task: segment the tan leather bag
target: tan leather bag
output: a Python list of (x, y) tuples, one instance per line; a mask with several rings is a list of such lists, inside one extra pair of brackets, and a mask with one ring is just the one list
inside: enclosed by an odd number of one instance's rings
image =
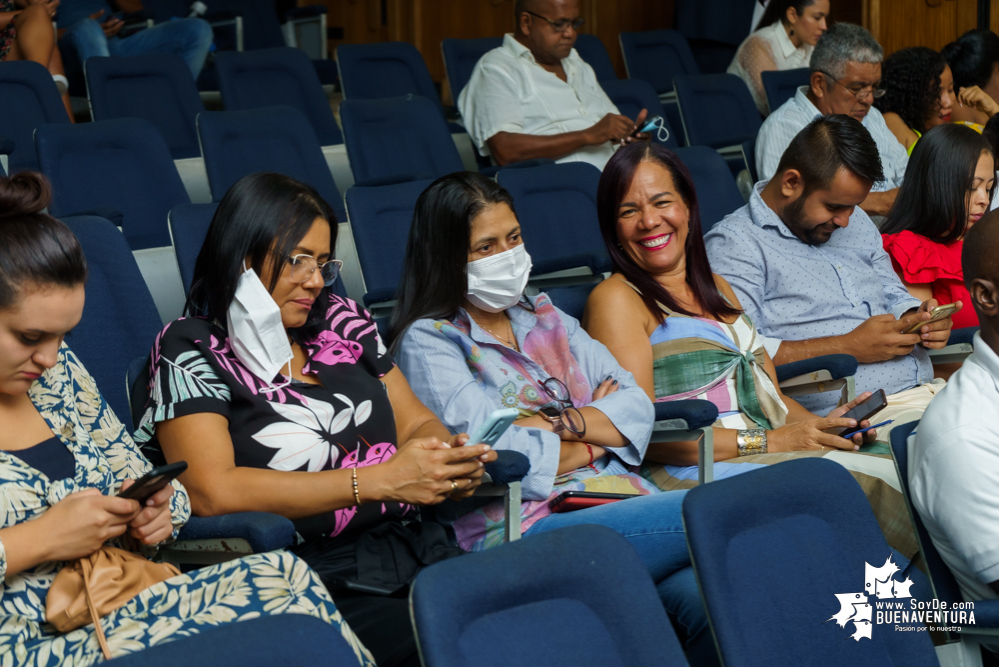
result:
[(155, 563), (139, 555), (117, 548), (105, 546), (88, 557), (78, 559), (68, 564), (58, 573), (49, 590), (46, 601), (46, 619), (60, 632), (68, 632), (94, 622), (98, 641), (105, 656), (109, 661), (112, 657), (103, 630), (98, 619), (119, 608), (144, 590), (155, 584), (180, 574), (179, 570), (172, 565)]

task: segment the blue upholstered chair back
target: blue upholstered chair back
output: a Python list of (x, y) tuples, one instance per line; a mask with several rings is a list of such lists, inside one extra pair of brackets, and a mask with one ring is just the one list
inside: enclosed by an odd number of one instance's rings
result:
[(241, 52), (218, 52), (215, 62), (220, 76), (220, 90), (225, 109), (229, 111), (246, 110), (272, 106), (277, 103), (299, 109), (309, 120), (322, 146), (343, 144), (343, 138), (312, 62), (304, 52), (296, 48), (281, 47)]
[(163, 137), (149, 121), (137, 117), (71, 125), (43, 125), (36, 130), (35, 140), (42, 171), (53, 184), (53, 199), (49, 212), (59, 217), (93, 209), (111, 207), (123, 214), (123, 231), (130, 247), (134, 250), (170, 245), (166, 214), (174, 207), (190, 201)]
[(289, 176), (314, 187), (332, 207), (340, 222), (347, 219), (341, 195), (334, 181), (318, 140), (312, 128), (302, 113), (292, 107), (277, 106), (243, 111), (206, 111), (198, 116), (198, 127), (205, 164), (213, 200), (220, 201), (227, 191), (242, 177), (256, 172), (274, 172)]
[(585, 307), (589, 296), (596, 284), (581, 284), (565, 286), (553, 287), (545, 290), (552, 303), (568, 315), (581, 322), (585, 311)]
[(81, 216), (62, 219), (80, 240), (88, 262), (88, 274), (84, 312), (81, 321), (66, 337), (66, 343), (78, 356), (96, 382), (99, 390), (120, 420), (131, 430), (132, 422), (125, 377), (131, 360), (140, 355), (148, 356), (156, 336), (162, 327), (155, 305), (124, 236), (112, 223), (105, 219), (91, 216)]
[(656, 30), (641, 32), (620, 32), (620, 42), (628, 77), (641, 79), (650, 83), (659, 95), (674, 91), (674, 78), (678, 75), (699, 75), (700, 71), (685, 37), (675, 30)]
[(153, 124), (163, 136), (174, 159), (197, 157), (201, 155), (195, 123), (196, 115), (204, 110), (196, 85), (187, 66), (181, 58), (174, 54), (149, 54), (129, 57), (92, 57), (85, 64), (88, 91), (94, 120), (108, 120), (120, 118), (144, 118)]
[(679, 147), (676, 129), (671, 126), (663, 106), (651, 85), (644, 80), (636, 79), (616, 79), (601, 81), (601, 86), (621, 113), (635, 121), (642, 109), (647, 109), (647, 120), (659, 115), (663, 118), (670, 135), (666, 142), (661, 142), (657, 136), (657, 132), (653, 131), (653, 141), (664, 145), (669, 148), (674, 149)]
[(798, 88), (809, 84), (810, 76), (810, 71), (808, 67), (777, 71), (764, 71), (761, 75), (764, 89), (770, 112), (774, 111), (795, 95)]
[(366, 288), (364, 303), (368, 305), (393, 299), (401, 279), (409, 233), (417, 199), (430, 184), (429, 179), (375, 187), (351, 187), (345, 195), (350, 224)]
[(676, 76), (674, 83), (688, 145), (702, 145), (718, 148), (739, 144), (757, 134), (762, 124), (760, 114), (744, 81), (735, 75), (726, 73), (694, 76)]
[(596, 206), (596, 194), (601, 172), (591, 164), (583, 162), (570, 162), (528, 168), (501, 170), (498, 175), (498, 183), (510, 192), (522, 229), (523, 238), (533, 262), (532, 274), (537, 275), (584, 266), (589, 267), (595, 273), (609, 269), (610, 263), (599, 229)]
[(411, 95), (418, 95), (440, 104), (440, 98), (423, 57), (414, 45), (407, 42), (383, 42), (364, 44), (344, 44), (337, 47), (337, 59), (344, 99), (378, 99)]
[[(827, 622), (841, 609), (836, 594), (865, 592), (865, 562), (879, 568), (892, 554), (863, 491), (845, 467), (825, 459), (807, 458), (783, 462), (691, 489), (683, 501), (683, 518), (695, 571), (723, 663), (728, 667), (755, 666), (769, 664), (826, 666), (939, 665), (927, 632), (901, 632), (886, 624), (873, 626), (871, 639), (852, 640), (853, 626)], [(920, 600), (928, 591), (927, 579), (914, 566), (904, 574), (915, 582), (911, 592)], [(905, 564), (897, 554), (892, 557), (904, 569)]]
[(0, 129), (3, 135), (14, 142), (14, 151), (9, 157), (8, 169), (10, 174), (25, 170), (39, 170), (39, 165), (34, 140), (34, 130), (42, 124), (71, 124), (51, 75), (44, 66), (32, 61), (0, 61)]
[(408, 95), (401, 97), (373, 100), (345, 99), (339, 108), (344, 129), (346, 148), (355, 182), (362, 185), (377, 181), (384, 183), (414, 179), (432, 179), (465, 169), (446, 122), (437, 104), (421, 96)]
[(577, 35), (577, 39), (574, 47), (584, 61), (592, 67), (595, 73), (597, 80), (601, 82), (617, 80), (618, 76), (611, 60), (607, 48), (598, 36), (582, 33)]
[(716, 150), (703, 146), (690, 146), (674, 150), (690, 173), (696, 189), (699, 206), (702, 232), (705, 234), (726, 215), (742, 207), (745, 203), (730, 170), (723, 157)]
[(447, 38), (441, 41), (444, 62), (452, 97), (456, 104), (462, 90), (470, 79), (477, 63), (484, 54), (493, 49), (502, 46), (503, 38), (486, 37), (475, 39), (463, 39)]
[(207, 204), (183, 204), (170, 211), (168, 219), (169, 228), (183, 285), (185, 296), (190, 294), (196, 260), (204, 243), (210, 225), (218, 206), (217, 202)]
[(600, 525), (583, 525), (565, 528), (432, 565), (419, 573), (411, 590), (411, 610), (423, 664), (438, 667), (541, 665), (548, 667), (599, 665), (606, 667), (678, 666), (687, 664), (649, 574), (632, 546), (620, 534)]

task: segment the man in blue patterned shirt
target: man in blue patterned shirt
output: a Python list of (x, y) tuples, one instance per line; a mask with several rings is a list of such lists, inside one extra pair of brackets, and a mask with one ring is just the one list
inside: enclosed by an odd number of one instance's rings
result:
[[(847, 115), (817, 117), (794, 138), (782, 157), (773, 180), (756, 184), (748, 205), (727, 216), (705, 236), (712, 270), (728, 279), (747, 313), (769, 341), (765, 344), (776, 365), (838, 352), (853, 355), (861, 363), (856, 376), (858, 393), (883, 388), (889, 396), (889, 405), (922, 410), (943, 381), (935, 382), (926, 348), (944, 347), (952, 326), (949, 318), (922, 327), (916, 334), (901, 333), (917, 322), (929, 319), (936, 300), (922, 302), (908, 294), (894, 271), (875, 225), (859, 206), (883, 175), (875, 141), (860, 122)], [(836, 406), (837, 392), (800, 397), (799, 402), (813, 412), (822, 412)], [(878, 416), (879, 420), (892, 418), (887, 411)]]

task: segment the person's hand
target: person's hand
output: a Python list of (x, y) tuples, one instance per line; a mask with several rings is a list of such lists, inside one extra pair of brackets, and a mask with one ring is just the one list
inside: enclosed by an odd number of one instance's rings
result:
[[(145, 501), (141, 510), (129, 524), (129, 534), (134, 538), (144, 544), (149, 545), (157, 544), (167, 539), (172, 535), (173, 527), (169, 501), (175, 489), (169, 484)], [(121, 492), (133, 485), (135, 480), (126, 480), (122, 483)]]
[[(495, 454), (488, 445), (479, 445), (452, 447), (450, 443), (433, 437), (413, 439), (402, 444), (394, 455), (386, 462), (372, 467), (358, 469), (359, 492), (363, 500), (387, 500), (419, 505), (431, 505), (439, 503), (449, 497), (460, 499), (469, 496), (480, 483), (484, 468), (483, 456), (492, 453), (486, 460), (495, 460)], [(378, 469), (378, 474), (374, 479), (364, 471)], [(455, 441), (462, 436), (453, 436), (451, 440)], [(369, 484), (363, 478), (368, 476)]]
[(46, 524), (45, 534), (51, 536), (51, 545), (47, 551), (46, 561), (66, 561), (88, 556), (95, 552), (108, 540), (122, 535), (128, 528), (128, 524), (139, 514), (140, 508), (137, 501), (113, 496), (104, 496), (99, 490), (91, 488), (71, 494), (53, 506), (38, 519)]
[[(872, 394), (872, 392), (863, 392), (852, 401), (842, 406), (837, 407), (828, 413), (827, 418), (840, 418), (847, 412), (868, 399)], [(854, 444), (857, 450), (861, 444), (875, 442), (877, 433), (875, 428), (862, 434), (854, 434), (850, 439)], [(869, 420), (863, 420), (858, 426), (859, 429), (866, 428), (871, 425)]]
[(26, 0), (25, 7), (30, 6), (41, 5), (45, 7), (50, 18), (54, 18), (58, 7), (60, 3), (60, 0)]
[(621, 115), (609, 113), (593, 126), (584, 132), (588, 145), (598, 145), (610, 142), (620, 142), (633, 133), (636, 128), (635, 123), (628, 117)]
[[(952, 317), (948, 317), (922, 326), (916, 334), (920, 337), (922, 346), (931, 349), (939, 349), (945, 347), (949, 338), (953, 324)], [(904, 328), (910, 327), (920, 321), (927, 321), (932, 318), (931, 311), (939, 305), (935, 299), (930, 299), (925, 302), (913, 313), (906, 313), (899, 321), (904, 323)], [(955, 302), (958, 308), (955, 312), (959, 312), (963, 305), (961, 301)]]
[(596, 401), (618, 390), (620, 386), (618, 381), (609, 376), (592, 392), (593, 401)]
[[(637, 141), (650, 141), (652, 137), (651, 133), (646, 132), (644, 133), (634, 132), (634, 133), (624, 138), (622, 143), (628, 144)], [(643, 127), (648, 114), (647, 109), (642, 109), (635, 121), (636, 130)]]
[[(100, 24), (103, 31), (106, 37), (111, 37), (116, 35), (120, 31), (124, 24), (124, 21), (118, 18), (110, 18), (107, 20)], [(106, 11), (103, 9), (88, 16), (90, 18), (99, 21)]]
[(963, 105), (975, 108), (990, 117), (999, 112), (999, 105), (988, 94), (983, 91), (977, 86), (974, 86), (961, 88), (957, 96), (959, 103)]
[(901, 332), (915, 321), (905, 324), (904, 319), (898, 321), (890, 313), (870, 317), (850, 333), (845, 335), (847, 342), (846, 350), (861, 363), (872, 363), (889, 360), (896, 357), (909, 354), (920, 339), (919, 334), (905, 334)]
[(827, 430), (837, 428), (856, 428), (857, 422), (852, 419), (826, 417), (810, 419), (780, 427), (767, 433), (768, 452), (819, 450), (825, 448), (852, 451), (859, 448), (859, 444), (827, 432)]

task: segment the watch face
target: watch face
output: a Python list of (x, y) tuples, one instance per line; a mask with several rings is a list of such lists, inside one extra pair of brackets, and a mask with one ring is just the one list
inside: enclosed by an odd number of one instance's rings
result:
[(561, 412), (558, 408), (552, 407), (545, 407), (538, 410), (542, 415), (550, 419), (555, 419), (560, 418)]

